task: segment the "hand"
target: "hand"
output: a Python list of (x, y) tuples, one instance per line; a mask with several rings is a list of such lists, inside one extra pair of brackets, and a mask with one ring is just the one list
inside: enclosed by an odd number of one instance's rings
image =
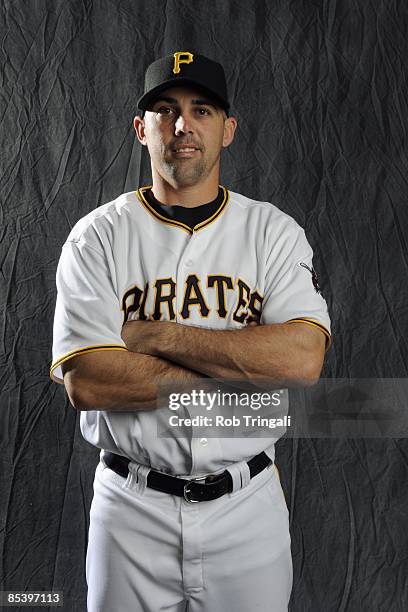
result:
[(251, 327), (260, 325), (260, 324), (259, 320), (249, 320), (249, 322), (247, 324), (248, 328), (250, 325)]
[(170, 322), (162, 321), (147, 321), (133, 320), (125, 323), (122, 328), (121, 335), (128, 349), (134, 352), (155, 356), (155, 347), (159, 341), (159, 334), (163, 334)]

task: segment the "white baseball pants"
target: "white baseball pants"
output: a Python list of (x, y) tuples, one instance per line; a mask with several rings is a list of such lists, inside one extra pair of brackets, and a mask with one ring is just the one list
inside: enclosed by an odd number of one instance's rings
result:
[[(251, 480), (246, 486), (215, 500), (191, 504), (181, 498), (156, 491), (145, 486), (148, 469), (142, 465), (137, 484), (132, 474), (126, 479), (118, 475), (100, 461), (95, 472), (94, 493), (90, 514), (89, 541), (86, 562), (86, 575), (88, 586), (88, 612), (275, 612), (287, 612), (292, 585), (292, 562), (287, 508), (276, 467), (272, 464)], [(132, 471), (137, 464), (132, 462)]]

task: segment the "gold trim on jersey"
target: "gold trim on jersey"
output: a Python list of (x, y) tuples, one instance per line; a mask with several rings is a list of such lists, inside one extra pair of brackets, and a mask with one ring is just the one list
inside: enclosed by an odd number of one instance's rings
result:
[(300, 317), (286, 321), (286, 323), (305, 323), (317, 328), (321, 330), (326, 336), (326, 350), (328, 350), (332, 343), (332, 338), (330, 332), (318, 321), (314, 319), (310, 318), (304, 318)]
[(127, 351), (127, 348), (119, 345), (97, 345), (93, 346), (84, 347), (80, 349), (76, 349), (66, 354), (61, 357), (51, 365), (50, 370), (50, 376), (53, 381), (62, 383), (64, 379), (60, 379), (54, 375), (54, 370), (65, 362), (76, 356), (88, 353), (99, 351), (105, 351), (120, 350)]
[(200, 230), (214, 222), (221, 214), (226, 207), (229, 201), (229, 192), (225, 187), (220, 186), (223, 190), (224, 194), (224, 198), (220, 206), (216, 212), (212, 216), (205, 220), (194, 226), (194, 231)]
[(139, 200), (150, 214), (162, 223), (178, 227), (191, 234), (195, 231), (199, 231), (216, 220), (224, 210), (229, 202), (230, 196), (228, 189), (220, 185), (220, 186), (224, 193), (224, 197), (217, 211), (207, 219), (199, 223), (192, 229), (187, 225), (182, 222), (170, 219), (159, 213), (151, 206), (144, 196), (144, 192), (151, 188), (152, 186), (141, 187), (135, 192)]

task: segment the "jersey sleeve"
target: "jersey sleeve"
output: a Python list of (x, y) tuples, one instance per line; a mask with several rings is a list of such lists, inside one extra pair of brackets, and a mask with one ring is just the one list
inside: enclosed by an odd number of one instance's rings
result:
[(331, 333), (330, 320), (326, 302), (321, 294), (316, 274), (313, 268), (313, 252), (303, 230), (294, 220), (292, 225), (274, 243), (269, 251), (266, 267), (266, 280), (261, 320), (262, 323), (276, 323), (299, 322), (306, 323), (319, 329), (326, 335), (326, 349), (331, 345)]
[(80, 241), (68, 241), (63, 247), (57, 270), (57, 295), (53, 331), (53, 358), (50, 375), (55, 382), (63, 383), (61, 364), (78, 355), (90, 352), (104, 350), (127, 350), (124, 342), (121, 337), (123, 318), (118, 297), (115, 292), (107, 259), (104, 253)]

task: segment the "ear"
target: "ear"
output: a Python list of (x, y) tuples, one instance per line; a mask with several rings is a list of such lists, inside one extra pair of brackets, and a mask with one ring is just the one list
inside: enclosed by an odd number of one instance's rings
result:
[(136, 135), (139, 141), (142, 145), (146, 145), (145, 129), (144, 120), (141, 116), (138, 115), (134, 117), (133, 125), (136, 133)]
[(236, 127), (237, 129), (237, 121), (235, 117), (227, 117), (224, 122), (224, 128), (223, 141), (222, 146), (225, 148), (229, 146), (232, 142), (234, 138)]

